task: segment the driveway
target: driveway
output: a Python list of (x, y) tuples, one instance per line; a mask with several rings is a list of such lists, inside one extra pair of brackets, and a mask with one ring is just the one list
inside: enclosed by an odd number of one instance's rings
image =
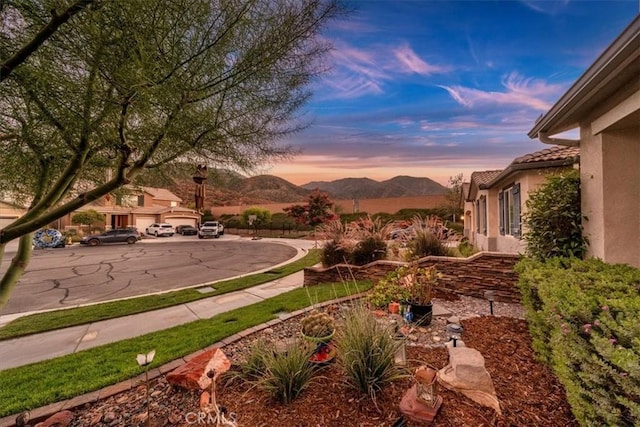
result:
[[(294, 257), (298, 252), (296, 248), (279, 241), (241, 239), (236, 236), (225, 235), (218, 239), (200, 240), (193, 236), (177, 236), (143, 240), (133, 245), (119, 244), (90, 247), (75, 245), (66, 248), (35, 250), (27, 270), (16, 286), (7, 305), (0, 312), (4, 315), (49, 309), (55, 309), (136, 296), (193, 286), (270, 268)], [(13, 254), (7, 253), (0, 268), (0, 274), (4, 273)]]

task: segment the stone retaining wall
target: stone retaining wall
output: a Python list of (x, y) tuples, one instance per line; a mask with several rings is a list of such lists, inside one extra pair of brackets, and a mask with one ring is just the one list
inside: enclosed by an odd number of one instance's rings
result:
[[(485, 290), (496, 290), (496, 301), (509, 302), (520, 302), (520, 295), (517, 285), (518, 276), (513, 268), (519, 259), (520, 255), (491, 252), (480, 252), (468, 258), (441, 257), (431, 256), (418, 260), (419, 265), (423, 267), (434, 265), (443, 276), (438, 285), (439, 288), (461, 295), (483, 298)], [(341, 264), (326, 268), (318, 267), (304, 268), (304, 286), (312, 286), (320, 283), (337, 282), (344, 280), (378, 280), (397, 267), (407, 263), (388, 261), (378, 261), (362, 266), (354, 266)]]

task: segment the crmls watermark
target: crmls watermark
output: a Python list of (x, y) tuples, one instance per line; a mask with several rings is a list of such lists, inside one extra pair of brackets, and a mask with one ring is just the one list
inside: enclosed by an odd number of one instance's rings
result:
[(224, 414), (220, 414), (205, 412), (188, 412), (185, 416), (185, 422), (190, 425), (197, 425), (232, 426), (236, 426), (235, 421), (234, 423), (235, 414), (231, 412), (229, 419), (225, 418)]

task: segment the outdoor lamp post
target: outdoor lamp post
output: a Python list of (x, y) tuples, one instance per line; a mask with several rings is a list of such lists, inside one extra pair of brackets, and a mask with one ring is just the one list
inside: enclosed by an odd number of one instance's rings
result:
[(490, 314), (493, 315), (494, 315), (493, 305), (495, 298), (495, 291), (493, 290), (486, 290), (484, 293), (484, 297), (489, 301), (490, 307)]
[(450, 341), (453, 341), (453, 347), (457, 347), (457, 340), (459, 340), (463, 331), (463, 329), (461, 325), (454, 323), (449, 323), (451, 324), (447, 324), (446, 328), (447, 334), (449, 338)]

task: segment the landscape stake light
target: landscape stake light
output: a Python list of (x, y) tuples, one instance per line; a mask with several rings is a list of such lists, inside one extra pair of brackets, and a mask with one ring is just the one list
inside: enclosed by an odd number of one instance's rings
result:
[(486, 290), (484, 293), (484, 297), (489, 301), (490, 307), (490, 314), (493, 315), (494, 315), (493, 305), (495, 298), (495, 291), (493, 290)]
[(457, 340), (459, 340), (463, 331), (463, 329), (461, 325), (454, 323), (449, 323), (446, 327), (446, 331), (449, 338), (449, 340), (453, 341), (453, 347), (457, 347)]
[(394, 320), (392, 324), (392, 338), (396, 346), (396, 351), (394, 355), (394, 363), (399, 366), (406, 366), (407, 362), (406, 349), (406, 338), (404, 334), (400, 331), (398, 323)]

